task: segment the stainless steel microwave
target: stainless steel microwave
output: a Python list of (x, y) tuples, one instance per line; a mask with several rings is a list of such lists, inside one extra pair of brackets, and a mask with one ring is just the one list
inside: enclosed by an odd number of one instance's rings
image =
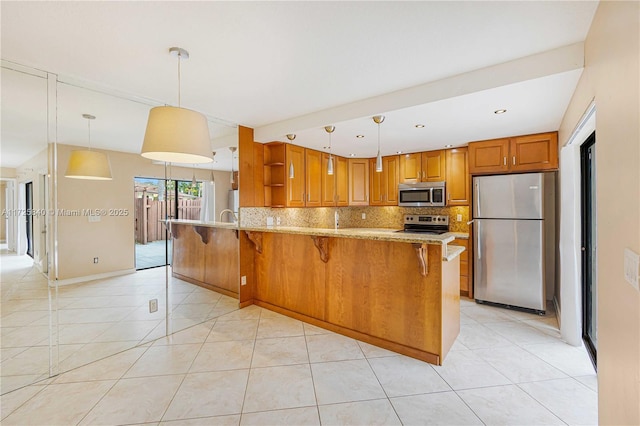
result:
[(425, 182), (409, 184), (399, 184), (399, 190), (398, 205), (408, 207), (440, 207), (445, 206), (446, 201), (445, 192), (445, 181), (440, 182)]

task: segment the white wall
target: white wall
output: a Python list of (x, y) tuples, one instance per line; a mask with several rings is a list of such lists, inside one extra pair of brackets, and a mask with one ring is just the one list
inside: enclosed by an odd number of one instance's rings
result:
[[(593, 100), (597, 109), (596, 125), (597, 263), (599, 423), (604, 424), (640, 424), (640, 293), (625, 281), (623, 270), (623, 254), (626, 247), (640, 254), (640, 2), (601, 1), (585, 42), (585, 68), (560, 127), (559, 138), (561, 145), (566, 144), (584, 112)], [(562, 310), (568, 305), (563, 295)], [(566, 267), (563, 257), (561, 267)]]

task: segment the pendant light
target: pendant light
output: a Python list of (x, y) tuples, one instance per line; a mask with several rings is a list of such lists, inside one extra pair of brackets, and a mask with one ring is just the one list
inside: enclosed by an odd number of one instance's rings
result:
[(82, 114), (83, 118), (87, 119), (88, 125), (88, 150), (73, 150), (71, 154), (65, 176), (69, 178), (91, 180), (112, 180), (111, 170), (108, 156), (104, 153), (91, 150), (91, 133), (90, 124), (96, 117), (89, 114)]
[(334, 175), (333, 160), (331, 152), (331, 136), (335, 129), (335, 126), (326, 126), (324, 127), (325, 131), (329, 134), (329, 156), (327, 170), (327, 174), (329, 175)]
[(233, 185), (235, 183), (234, 174), (234, 153), (235, 153), (237, 149), (235, 146), (232, 146), (228, 148), (231, 152), (231, 170), (230, 183)]
[(384, 121), (385, 117), (381, 115), (378, 115), (373, 117), (373, 121), (377, 124), (378, 128), (378, 149), (376, 159), (376, 164), (375, 171), (378, 172), (382, 172), (383, 170), (381, 153), (380, 152), (380, 124)]
[(213, 165), (215, 162), (215, 156), (216, 152), (214, 151), (212, 151), (212, 163), (211, 161), (212, 167), (210, 177), (210, 183), (213, 184), (215, 183), (215, 180), (213, 168), (214, 167)]
[(184, 48), (172, 47), (168, 51), (178, 59), (178, 107), (167, 106), (155, 107), (150, 110), (141, 153), (142, 157), (166, 162), (185, 163), (204, 163), (211, 162), (210, 139), (208, 126), (206, 117), (201, 113), (181, 107), (180, 68), (181, 61), (189, 58), (189, 54)]
[[(289, 178), (292, 179), (295, 177), (295, 173), (294, 166), (292, 160), (290, 160), (289, 169)], [(294, 139), (295, 141), (296, 135), (294, 134), (287, 134), (286, 136), (289, 141), (292, 142)]]
[(195, 175), (195, 163), (194, 165), (192, 179), (191, 185), (194, 190), (197, 186), (197, 183)]

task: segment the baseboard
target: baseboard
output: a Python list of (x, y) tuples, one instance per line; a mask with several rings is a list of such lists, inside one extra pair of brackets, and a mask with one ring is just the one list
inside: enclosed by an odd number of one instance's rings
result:
[(552, 299), (556, 315), (556, 318), (558, 322), (559, 329), (561, 329), (561, 323), (560, 306), (556, 297), (555, 295)]
[(91, 275), (73, 278), (61, 280), (54, 281), (50, 282), (59, 286), (63, 286), (76, 284), (91, 281), (125, 275), (131, 274), (137, 271), (134, 269), (127, 269), (125, 270), (121, 270)]

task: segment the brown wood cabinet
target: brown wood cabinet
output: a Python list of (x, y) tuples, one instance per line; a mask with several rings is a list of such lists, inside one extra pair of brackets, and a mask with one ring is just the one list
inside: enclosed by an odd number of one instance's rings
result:
[(412, 183), (423, 182), (444, 181), (446, 177), (446, 167), (445, 150), (438, 150), (419, 153), (401, 154), (399, 157), (399, 183)]
[(238, 230), (219, 228), (172, 222), (173, 243), (172, 248), (172, 275), (186, 281), (221, 293), (238, 299), (239, 289), (239, 253)]
[(468, 297), (473, 297), (471, 289), (472, 266), (472, 262), (469, 261), (470, 257), (470, 247), (468, 239), (456, 239), (452, 242), (448, 243), (450, 245), (461, 246), (465, 247), (465, 251), (460, 254), (460, 295)]
[(557, 132), (544, 133), (469, 143), (469, 173), (474, 174), (485, 174), (530, 171), (557, 170), (558, 166)]
[(446, 151), (446, 178), (447, 206), (469, 205), (470, 196), (470, 178), (468, 170), (468, 149), (465, 147), (461, 148), (450, 149)]
[(337, 206), (349, 206), (349, 169), (348, 160), (343, 157), (335, 157), (335, 161), (334, 168), (337, 172), (336, 183), (336, 188)]
[(443, 262), (443, 245), (420, 244), (428, 273), (422, 273), (414, 244), (350, 238), (336, 238), (269, 232), (264, 232), (255, 240), (260, 242), (253, 254), (253, 268), (255, 275), (253, 286), (253, 302), (258, 305), (326, 329), (435, 364), (441, 364), (459, 333), (460, 328), (459, 289), (459, 258)]
[(382, 158), (383, 168), (382, 172), (376, 172), (375, 167), (376, 159), (374, 158), (369, 160), (370, 174), (370, 205), (398, 205), (398, 199), (399, 165), (399, 157), (397, 156), (387, 156)]
[(322, 204), (322, 152), (310, 149), (305, 149), (305, 192), (306, 196), (305, 205), (307, 207), (320, 207)]
[(444, 181), (446, 178), (446, 150), (437, 150), (435, 151), (422, 152), (422, 182)]
[(348, 189), (349, 193), (348, 198), (348, 205), (355, 206), (369, 205), (369, 159), (354, 159), (350, 158), (348, 161), (348, 176), (349, 182)]
[[(286, 144), (286, 163), (285, 167), (287, 179), (286, 189), (287, 187), (286, 207), (304, 207), (306, 198), (305, 189), (306, 182), (305, 171), (305, 149), (296, 145)], [(293, 168), (293, 177), (290, 172)]]
[(558, 168), (558, 149), (557, 132), (547, 133), (516, 137), (510, 139), (511, 171), (527, 171), (552, 170)]
[(497, 139), (485, 141), (469, 143), (469, 171), (471, 174), (494, 173), (505, 173), (509, 171), (508, 157), (509, 155), (509, 139)]
[(421, 181), (422, 175), (422, 153), (410, 153), (408, 154), (401, 154), (399, 157), (399, 183), (416, 183)]
[(322, 157), (322, 206), (348, 206), (349, 179), (348, 178), (348, 162), (346, 158), (332, 155), (334, 166), (334, 171), (333, 175), (328, 175), (328, 164), (329, 154), (323, 152)]

